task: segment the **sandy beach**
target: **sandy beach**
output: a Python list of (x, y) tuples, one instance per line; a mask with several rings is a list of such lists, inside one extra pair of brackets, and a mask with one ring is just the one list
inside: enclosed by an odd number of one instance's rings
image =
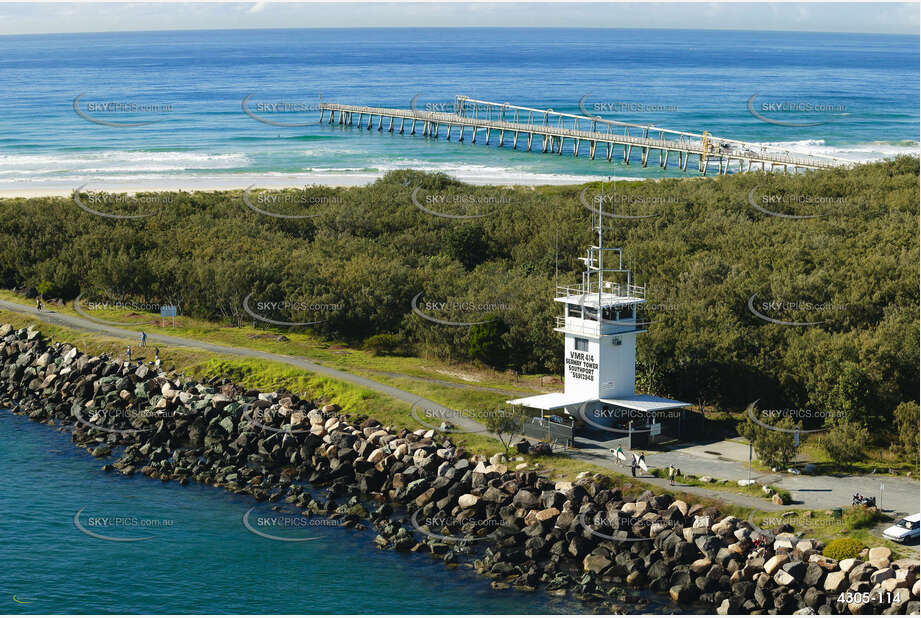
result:
[[(244, 174), (222, 177), (193, 177), (159, 178), (147, 180), (135, 179), (120, 182), (103, 180), (81, 183), (44, 181), (31, 184), (22, 183), (0, 188), (0, 198), (69, 197), (76, 188), (86, 191), (135, 194), (141, 192), (166, 191), (216, 191), (241, 190), (252, 187), (267, 189), (301, 188), (306, 186), (351, 187), (365, 186), (379, 180), (384, 174), (328, 174), (272, 175)], [(510, 181), (509, 176), (469, 176), (460, 174), (455, 177), (462, 182), (474, 185), (515, 186), (562, 185), (573, 185), (600, 180), (593, 176), (567, 176), (531, 174), (523, 177), (518, 181)], [(617, 180), (645, 180), (640, 178), (617, 178)]]

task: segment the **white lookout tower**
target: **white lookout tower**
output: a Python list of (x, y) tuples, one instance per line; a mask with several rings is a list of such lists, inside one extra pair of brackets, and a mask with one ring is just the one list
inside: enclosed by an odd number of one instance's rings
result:
[(632, 420), (634, 426), (655, 423), (656, 413), (683, 408), (691, 404), (635, 392), (636, 339), (638, 335), (646, 331), (637, 319), (637, 309), (646, 302), (646, 287), (634, 285), (630, 270), (624, 268), (622, 249), (604, 247), (604, 217), (609, 216), (598, 204), (597, 245), (589, 246), (585, 257), (579, 258), (585, 265), (581, 283), (574, 286), (558, 286), (555, 301), (563, 304), (563, 315), (558, 317), (556, 331), (564, 334), (564, 392), (546, 394), (512, 400), (507, 403), (546, 412), (561, 411), (575, 419), (597, 425), (627, 425), (626, 420)]

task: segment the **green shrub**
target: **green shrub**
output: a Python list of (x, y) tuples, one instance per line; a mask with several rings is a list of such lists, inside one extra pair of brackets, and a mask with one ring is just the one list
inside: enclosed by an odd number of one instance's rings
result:
[(846, 511), (845, 518), (850, 528), (858, 529), (859, 528), (869, 528), (884, 518), (876, 508), (868, 508), (862, 505), (850, 508)]
[(919, 457), (919, 443), (918, 439), (919, 429), (919, 405), (913, 401), (900, 403), (894, 411), (894, 415), (898, 429), (898, 441), (899, 450), (917, 465)]
[(833, 462), (841, 466), (850, 466), (854, 463), (864, 458), (866, 446), (870, 443), (870, 435), (868, 430), (857, 422), (844, 421), (834, 425), (824, 436), (818, 439), (819, 444)]
[(58, 291), (57, 287), (51, 282), (46, 280), (42, 280), (37, 287), (37, 291), (42, 297), (47, 298), (56, 295), (55, 293)]
[(857, 557), (864, 547), (862, 543), (856, 539), (848, 537), (844, 537), (833, 540), (827, 544), (823, 552), (825, 556), (838, 560)]
[[(767, 428), (753, 421), (751, 416), (747, 415), (737, 426), (738, 433), (753, 442), (755, 452), (760, 461), (765, 465), (782, 469), (790, 466), (796, 457), (796, 449), (793, 431), (779, 431)], [(761, 423), (767, 424), (773, 427), (789, 430), (800, 427), (801, 423), (796, 424), (791, 416), (784, 416), (777, 420), (767, 416), (763, 416), (761, 412), (755, 412), (755, 414), (762, 417)]]
[(394, 355), (401, 356), (406, 355), (408, 347), (403, 339), (397, 335), (386, 333), (371, 336), (365, 340), (364, 345), (365, 349), (375, 355)]
[(783, 489), (779, 489), (775, 491), (782, 501), (782, 504), (787, 505), (792, 502), (792, 497), (789, 491)]
[(508, 349), (503, 338), (510, 328), (497, 316), (491, 314), (484, 317), (484, 323), (475, 324), (471, 329), (468, 350), (469, 356), (491, 367), (498, 368), (504, 367), (507, 361)]

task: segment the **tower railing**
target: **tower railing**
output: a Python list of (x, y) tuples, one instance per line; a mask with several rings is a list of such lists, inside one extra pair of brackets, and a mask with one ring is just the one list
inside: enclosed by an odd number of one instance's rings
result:
[(600, 323), (596, 321), (582, 320), (578, 318), (570, 318), (566, 316), (556, 316), (555, 321), (555, 328), (561, 330), (568, 332), (590, 336), (611, 335), (624, 334), (634, 332), (642, 329), (645, 324), (638, 323), (631, 319), (615, 321), (609, 320), (602, 320)]
[[(646, 299), (646, 285), (641, 286), (632, 284), (622, 284), (614, 282), (604, 282), (604, 286), (601, 291), (602, 295), (612, 295), (624, 298), (633, 298)], [(585, 296), (587, 297), (598, 294), (597, 282), (590, 285), (586, 284), (575, 284), (567, 286), (557, 286), (557, 296)]]

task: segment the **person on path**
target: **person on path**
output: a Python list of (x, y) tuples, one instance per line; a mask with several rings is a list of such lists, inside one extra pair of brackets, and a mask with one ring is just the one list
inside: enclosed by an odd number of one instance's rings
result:
[(669, 484), (673, 486), (675, 485), (675, 481), (676, 469), (673, 465), (669, 465), (668, 471), (669, 479)]
[(146, 333), (142, 331), (140, 334), (140, 340), (139, 347), (145, 347), (146, 343), (147, 337)]

